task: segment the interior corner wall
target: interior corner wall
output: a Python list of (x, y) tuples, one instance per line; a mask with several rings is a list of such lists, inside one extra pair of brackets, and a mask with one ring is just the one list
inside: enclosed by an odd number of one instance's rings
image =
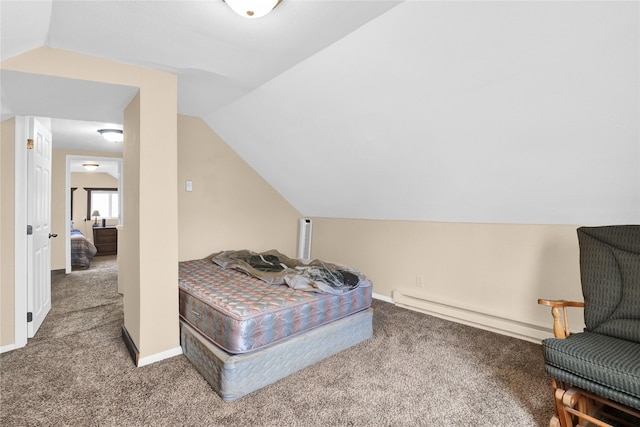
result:
[[(394, 299), (396, 303), (431, 314), (536, 342), (551, 335), (552, 320), (549, 308), (537, 305), (537, 298), (560, 299), (582, 301), (579, 271), (579, 250), (575, 225), (532, 225), (449, 223), (313, 218), (312, 257), (342, 263), (359, 269), (373, 281), (373, 293)], [(584, 326), (581, 311), (576, 309), (571, 315), (572, 330), (579, 330)]]
[[(241, 158), (200, 118), (178, 115), (178, 190), (179, 212), (179, 259), (183, 261), (202, 258), (217, 251), (235, 249), (248, 249), (256, 251), (276, 249), (292, 257), (296, 252), (298, 219), (301, 215)], [(187, 180), (192, 181), (193, 191), (187, 193), (185, 185)]]
[[(12, 71), (134, 87), (139, 88), (139, 101), (138, 144), (140, 152), (139, 160), (123, 157), (125, 168), (139, 175), (139, 184), (136, 189), (123, 173), (123, 193), (130, 191), (138, 193), (139, 213), (146, 214), (144, 222), (140, 221), (136, 235), (136, 219), (125, 209), (122, 239), (119, 238), (119, 248), (126, 247), (132, 259), (126, 268), (126, 274), (135, 274), (134, 278), (127, 275), (128, 288), (140, 292), (140, 299), (135, 301), (125, 295), (125, 327), (132, 317), (139, 318), (139, 336), (132, 336), (139, 352), (139, 357), (151, 361), (177, 354), (179, 348), (179, 336), (177, 290), (178, 237), (177, 202), (177, 129), (177, 76), (172, 74), (46, 47), (42, 47), (0, 62), (0, 68)], [(151, 216), (160, 206), (168, 206), (162, 215)], [(161, 228), (163, 244), (157, 245), (157, 233)], [(126, 134), (130, 133), (125, 122), (125, 148), (127, 143)], [(131, 264), (139, 260), (137, 268)]]
[(1, 202), (0, 207), (0, 347), (11, 346), (15, 340), (15, 313), (14, 272), (15, 258), (14, 253), (15, 237), (14, 226), (15, 208), (14, 203), (8, 201), (14, 201), (15, 165), (14, 157), (15, 147), (15, 119), (11, 118), (0, 123), (0, 198)]

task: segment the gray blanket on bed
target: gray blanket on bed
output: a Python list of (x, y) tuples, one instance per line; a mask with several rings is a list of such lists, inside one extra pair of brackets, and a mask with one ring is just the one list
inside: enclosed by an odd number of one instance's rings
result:
[(96, 254), (97, 250), (93, 243), (86, 239), (86, 237), (80, 232), (76, 230), (72, 230), (70, 239), (71, 247), (71, 265), (80, 265), (85, 268), (89, 268), (92, 260)]
[(240, 250), (236, 251), (226, 251), (210, 256), (213, 262), (225, 268), (232, 268), (240, 270), (271, 284), (286, 284), (292, 288), (307, 291), (325, 292), (335, 294), (343, 294), (361, 286), (371, 286), (371, 282), (361, 273), (351, 268), (317, 260), (306, 263), (300, 260), (291, 258), (274, 250), (258, 253), (247, 250)]

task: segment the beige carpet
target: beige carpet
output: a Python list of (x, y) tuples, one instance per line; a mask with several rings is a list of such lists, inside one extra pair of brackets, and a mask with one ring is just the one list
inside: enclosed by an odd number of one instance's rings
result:
[(141, 368), (134, 367), (121, 338), (122, 298), (117, 293), (115, 260), (93, 262), (91, 269), (70, 274), (53, 273), (53, 308), (37, 335), (26, 347), (0, 355), (0, 426), (44, 425), (161, 426), (189, 425), (194, 426), (415, 426), (546, 426), (553, 410), (550, 387), (544, 372), (540, 346), (398, 308), (389, 303), (374, 301), (374, 338), (234, 402), (224, 403), (182, 355)]

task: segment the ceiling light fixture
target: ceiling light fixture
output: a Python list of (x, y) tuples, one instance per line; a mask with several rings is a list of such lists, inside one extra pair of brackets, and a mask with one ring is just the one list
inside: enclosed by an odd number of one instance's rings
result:
[(88, 171), (93, 171), (97, 169), (99, 166), (99, 164), (95, 163), (85, 163), (81, 165)]
[(246, 18), (253, 19), (259, 18), (265, 16), (277, 6), (282, 0), (224, 0), (229, 6), (229, 7), (239, 15)]
[(104, 138), (111, 142), (122, 142), (123, 140), (123, 131), (118, 129), (99, 129), (97, 132), (101, 134)]

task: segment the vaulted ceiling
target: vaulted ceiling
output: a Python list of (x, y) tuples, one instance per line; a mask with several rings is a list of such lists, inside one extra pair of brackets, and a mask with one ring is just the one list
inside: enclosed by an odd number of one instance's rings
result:
[[(354, 218), (478, 222), (594, 224), (640, 222), (640, 87), (639, 4), (635, 1), (586, 1), (564, 2), (530, 1), (324, 1), (284, 0), (269, 16), (249, 21), (234, 14), (222, 0), (192, 1), (1, 1), (0, 54), (2, 61), (43, 45), (174, 73), (178, 75), (178, 112), (202, 118), (263, 177), (304, 215)], [(73, 82), (45, 82), (44, 87), (66, 87), (66, 101), (39, 108), (28, 100), (26, 84), (35, 77), (1, 72), (2, 115), (26, 114), (117, 123), (133, 88), (81, 88)], [(77, 105), (102, 98), (103, 103), (90, 113)]]

